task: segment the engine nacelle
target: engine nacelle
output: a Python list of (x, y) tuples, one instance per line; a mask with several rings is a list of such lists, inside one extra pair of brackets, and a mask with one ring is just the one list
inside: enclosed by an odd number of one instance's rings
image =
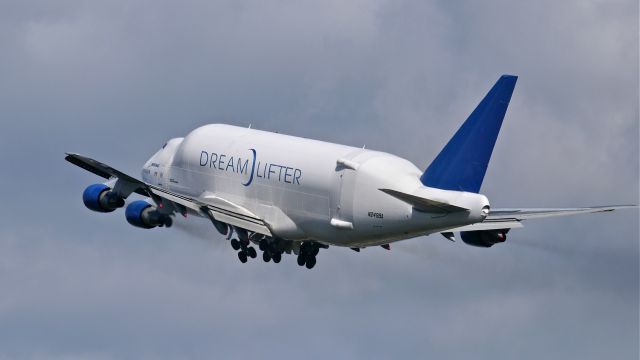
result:
[(149, 229), (159, 226), (163, 226), (170, 227), (172, 224), (172, 220), (169, 215), (160, 213), (156, 207), (143, 200), (137, 200), (128, 205), (125, 211), (125, 215), (127, 222), (134, 226), (142, 228)]
[(487, 248), (492, 246), (497, 243), (503, 243), (506, 239), (506, 235), (510, 229), (499, 229), (497, 230), (464, 231), (460, 233), (461, 238), (466, 244), (479, 247), (483, 247)]
[(112, 191), (111, 188), (104, 184), (93, 184), (86, 188), (83, 193), (83, 201), (86, 207), (91, 210), (104, 213), (113, 211), (116, 209), (124, 206), (125, 202), (123, 198)]

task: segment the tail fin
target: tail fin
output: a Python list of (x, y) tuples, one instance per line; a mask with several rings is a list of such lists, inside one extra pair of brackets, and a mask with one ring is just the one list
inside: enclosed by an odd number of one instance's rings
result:
[(517, 76), (503, 74), (492, 88), (422, 175), (420, 179), (425, 186), (448, 190), (464, 191), (478, 193), (480, 189), (498, 134), (517, 80)]

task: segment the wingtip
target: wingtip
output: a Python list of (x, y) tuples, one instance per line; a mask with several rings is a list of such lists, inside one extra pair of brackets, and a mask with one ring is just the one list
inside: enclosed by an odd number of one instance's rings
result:
[(618, 210), (633, 209), (637, 209), (639, 205), (630, 205), (627, 204), (623, 205), (616, 205), (604, 206), (594, 207), (592, 208), (596, 210), (596, 212), (612, 212)]

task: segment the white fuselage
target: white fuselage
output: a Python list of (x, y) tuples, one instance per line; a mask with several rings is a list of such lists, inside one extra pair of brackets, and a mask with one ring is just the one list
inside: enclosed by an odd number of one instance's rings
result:
[[(175, 192), (197, 198), (204, 198), (209, 194), (215, 194), (249, 210), (265, 220), (274, 236), (289, 240), (312, 240), (331, 245), (358, 247), (382, 244), (482, 221), (482, 208), (488, 206), (487, 198), (478, 194), (427, 188), (419, 181), (422, 171), (410, 162), (391, 154), (251, 129), (219, 124), (199, 127), (183, 138), (172, 139), (145, 164), (142, 175), (145, 181)], [(459, 204), (471, 210), (447, 214), (416, 211), (411, 205), (379, 190), (391, 189), (407, 193), (427, 195)]]

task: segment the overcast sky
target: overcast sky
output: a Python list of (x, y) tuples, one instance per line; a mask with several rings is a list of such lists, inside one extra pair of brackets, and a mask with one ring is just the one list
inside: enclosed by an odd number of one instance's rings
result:
[(255, 260), (242, 265), (232, 249), (205, 220), (191, 218), (170, 229), (141, 230), (127, 224), (122, 211), (102, 215), (85, 209), (80, 198), (84, 188), (100, 179), (62, 160), (65, 151), (81, 152), (137, 176), (145, 160), (169, 138), (184, 135), (201, 124), (222, 122), (391, 152), (425, 168), (503, 72), (520, 76), (482, 190), (496, 207), (560, 207), (638, 203), (638, 2), (632, 0), (498, 1), (147, 1), (0, 0), (0, 159), (2, 163), (0, 225), (0, 359), (65, 359), (280, 358), (611, 359), (637, 359), (639, 342), (638, 210), (530, 222), (510, 233), (507, 243), (483, 250), (432, 235), (394, 244), (390, 252), (375, 247), (358, 253), (340, 247), (322, 251), (312, 272), (298, 267), (291, 256), (278, 265)]

